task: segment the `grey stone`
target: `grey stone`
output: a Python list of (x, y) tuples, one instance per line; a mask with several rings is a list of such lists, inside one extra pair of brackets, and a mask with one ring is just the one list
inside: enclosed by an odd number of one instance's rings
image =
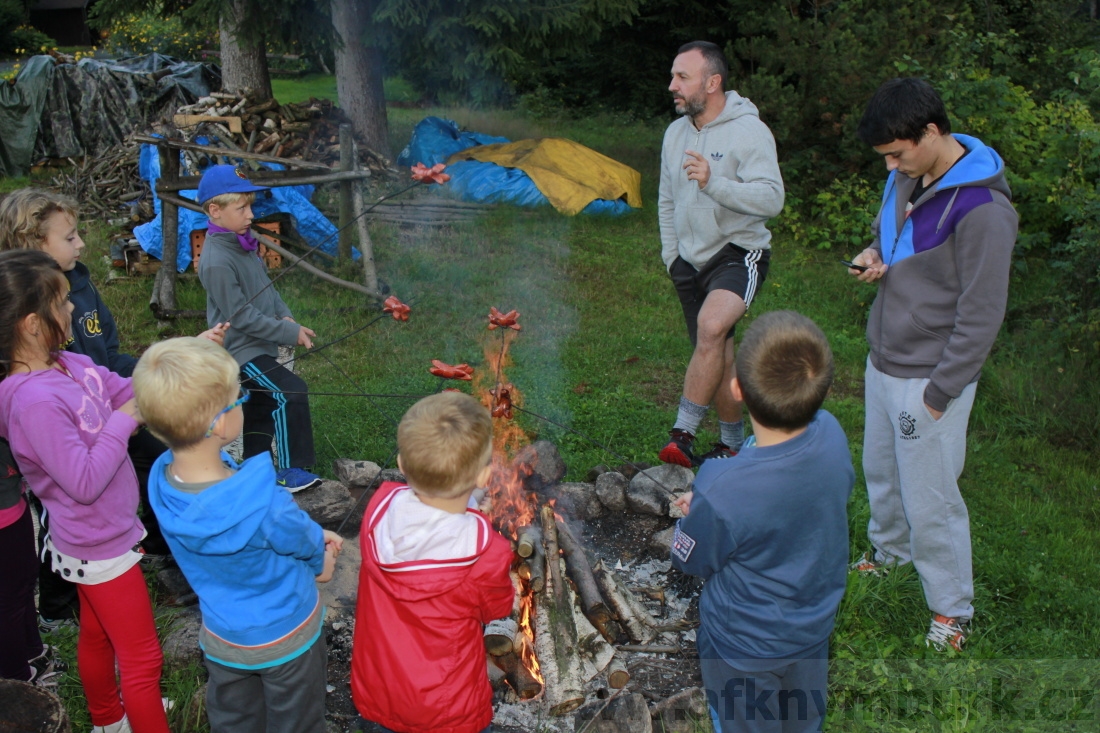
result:
[(201, 612), (195, 606), (182, 610), (172, 618), (169, 630), (162, 644), (166, 664), (169, 669), (179, 669), (192, 664), (202, 665), (203, 655), (199, 645), (199, 635), (202, 624)]
[(343, 458), (333, 461), (333, 470), (338, 481), (350, 487), (363, 488), (370, 487), (381, 472), (381, 468), (374, 462), (365, 460), (361, 461)]
[(586, 481), (593, 483), (597, 480), (599, 476), (611, 470), (609, 467), (603, 464), (599, 464), (591, 469), (590, 468), (586, 475)]
[(59, 697), (53, 692), (26, 682), (9, 679), (0, 679), (0, 701), (3, 705), (2, 720), (0, 720), (0, 731), (34, 731), (38, 733), (70, 733), (71, 725), (64, 705)]
[(325, 480), (319, 487), (299, 492), (293, 495), (295, 502), (316, 522), (323, 525), (339, 524), (347, 515), (354, 505), (354, 501), (347, 487), (337, 481)]
[(638, 473), (643, 470), (650, 468), (652, 466), (648, 462), (640, 461), (641, 462), (625, 463), (619, 466), (616, 470), (627, 478), (628, 480), (633, 478)]
[(592, 484), (579, 482), (566, 482), (555, 485), (553, 492), (559, 500), (563, 515), (586, 521), (597, 518), (604, 513), (604, 507), (600, 502)]
[(655, 706), (657, 710), (653, 718), (656, 724), (656, 728), (667, 733), (694, 733), (700, 729), (700, 722), (709, 719), (707, 699), (703, 688), (693, 687), (682, 691), (676, 694)]
[(647, 484), (654, 486), (668, 494), (681, 493), (688, 490), (694, 482), (694, 473), (688, 468), (673, 464), (664, 464), (646, 469), (640, 472), (631, 479), (631, 487), (640, 486)]
[(531, 489), (536, 491), (560, 481), (566, 473), (566, 467), (555, 445), (547, 440), (541, 440), (526, 446), (517, 453), (514, 461), (517, 466), (526, 464), (532, 470), (528, 480)]
[(595, 492), (600, 502), (609, 510), (615, 512), (623, 512), (626, 508), (626, 492), (629, 482), (623, 474), (613, 471), (602, 473), (595, 481)]
[(672, 540), (675, 530), (675, 525), (674, 525), (652, 534), (649, 541), (649, 547), (654, 553), (663, 558), (669, 557)]
[(584, 730), (588, 733), (653, 733), (651, 716), (644, 697), (640, 694), (634, 693), (613, 698), (609, 700), (596, 700), (581, 707), (574, 714), (574, 733)]
[(666, 464), (647, 469), (639, 473), (631, 480), (626, 492), (627, 505), (633, 512), (667, 517), (673, 492), (683, 492), (693, 481), (694, 475), (690, 469), (670, 464)]
[(197, 604), (198, 599), (181, 570), (173, 563), (162, 567), (155, 573), (155, 581), (160, 597), (169, 604), (181, 606), (189, 606)]
[(403, 484), (406, 482), (406, 478), (402, 472), (395, 468), (390, 468), (381, 470), (381, 482), (394, 482)]

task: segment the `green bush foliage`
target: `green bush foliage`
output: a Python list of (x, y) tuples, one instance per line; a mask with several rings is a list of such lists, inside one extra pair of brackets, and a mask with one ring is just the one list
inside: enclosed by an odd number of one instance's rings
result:
[(104, 47), (110, 53), (121, 56), (128, 55), (141, 55), (155, 52), (181, 59), (192, 60), (198, 59), (199, 53), (209, 40), (206, 35), (193, 29), (186, 29), (180, 17), (176, 15), (166, 15), (159, 9), (116, 17), (101, 28), (106, 37)]
[(0, 56), (19, 57), (40, 53), (56, 46), (55, 41), (47, 35), (25, 24), (28, 18), (27, 9), (23, 0), (0, 0)]

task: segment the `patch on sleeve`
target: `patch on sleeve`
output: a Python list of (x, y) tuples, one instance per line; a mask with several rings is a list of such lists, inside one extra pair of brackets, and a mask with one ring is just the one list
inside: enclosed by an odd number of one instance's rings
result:
[(674, 557), (682, 562), (687, 562), (690, 555), (696, 545), (696, 541), (681, 530), (679, 523), (677, 523), (671, 546), (671, 553)]

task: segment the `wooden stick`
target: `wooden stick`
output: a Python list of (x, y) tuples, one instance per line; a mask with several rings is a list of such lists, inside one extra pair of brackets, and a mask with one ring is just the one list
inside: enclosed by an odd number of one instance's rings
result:
[(558, 559), (559, 561), (560, 554), (557, 537), (557, 532), (553, 506), (543, 505), (540, 510), (540, 519), (542, 527), (543, 542), (550, 581), (550, 586), (559, 602), (563, 591)]
[(516, 551), (519, 556), (525, 558), (531, 557), (534, 552), (536, 547), (541, 543), (541, 533), (538, 526), (534, 525), (526, 525), (518, 528), (517, 533), (517, 542)]
[[(564, 588), (554, 586), (554, 577), (560, 583), (562, 570), (551, 568), (547, 575), (550, 582), (539, 596), (536, 606), (535, 642), (541, 671), (543, 675), (545, 698), (551, 715), (557, 716), (564, 715), (582, 705), (585, 699), (582, 661), (577, 652), (576, 633), (570, 601)], [(561, 559), (553, 555), (550, 564), (561, 564)]]
[(626, 666), (617, 655), (611, 661), (606, 669), (608, 682), (609, 686), (615, 689), (622, 689), (629, 681), (631, 676)]
[[(378, 291), (379, 289), (376, 265), (373, 250), (373, 244), (369, 230), (369, 223), (365, 215), (365, 208), (362, 184), (355, 181), (352, 185), (352, 202), (353, 214), (356, 219), (359, 237), (359, 246), (364, 276), (364, 284), (369, 290)], [(349, 135), (351, 142), (353, 171), (358, 170), (358, 157), (354, 137)]]
[(342, 287), (364, 294), (373, 299), (381, 301), (383, 297), (381, 293), (368, 291), (363, 285), (343, 280), (313, 266), (294, 253), (269, 241), (265, 246), (278, 253), (295, 265), (323, 280)]
[(612, 607), (633, 641), (643, 644), (648, 644), (656, 638), (655, 622), (645, 607), (637, 600), (632, 592), (623, 585), (613, 570), (608, 569), (601, 561), (592, 570), (603, 596)]
[(163, 138), (146, 135), (135, 135), (131, 138), (136, 142), (164, 146), (170, 148), (203, 152), (215, 155), (222, 155), (231, 154), (235, 157), (285, 164), (290, 167), (295, 167), (312, 170), (331, 171), (331, 167), (321, 163), (317, 163), (296, 159), (281, 159), (276, 157), (253, 152), (239, 151), (228, 151), (223, 148), (201, 145), (180, 140)]
[(563, 521), (556, 521), (556, 526), (559, 545), (564, 553), (567, 571), (575, 587), (585, 615), (608, 641), (615, 641), (615, 637), (609, 636), (608, 623), (613, 619), (613, 614), (605, 603), (595, 579), (590, 563), (582, 546)]
[(520, 577), (527, 580), (530, 587), (534, 592), (542, 591), (545, 585), (545, 570), (546, 562), (541, 543), (536, 546), (532, 556), (520, 563), (518, 570)]
[(622, 645), (617, 645), (616, 649), (620, 651), (656, 653), (679, 654), (683, 652), (679, 646), (669, 645), (644, 644), (626, 644)]
[(526, 667), (516, 653), (511, 652), (497, 657), (490, 657), (491, 664), (495, 666), (505, 673), (505, 680), (512, 688), (520, 699), (530, 699), (538, 695), (542, 691), (543, 686)]
[[(272, 187), (276, 187), (336, 183), (347, 180), (355, 181), (370, 178), (372, 174), (369, 170), (358, 170), (356, 171), (336, 172), (308, 175), (296, 175), (283, 171), (258, 171), (248, 174), (251, 183)], [(156, 187), (157, 193), (197, 189), (202, 176), (182, 176), (171, 182), (159, 178)], [(222, 154), (236, 156), (241, 154), (221, 148)]]
[(483, 635), (486, 651), (493, 656), (499, 657), (505, 654), (514, 653), (515, 638), (518, 630), (516, 620), (510, 616), (502, 619), (497, 619), (486, 625)]

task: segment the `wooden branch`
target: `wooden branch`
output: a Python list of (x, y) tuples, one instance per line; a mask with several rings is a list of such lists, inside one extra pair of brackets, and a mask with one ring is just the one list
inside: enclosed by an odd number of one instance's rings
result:
[(242, 134), (242, 122), (240, 116), (222, 116), (199, 114), (177, 114), (173, 116), (173, 123), (176, 127), (183, 128), (196, 126), (205, 122), (227, 122), (229, 126), (229, 131), (236, 134)]
[(555, 521), (559, 545), (564, 553), (567, 572), (574, 585), (581, 602), (581, 607), (586, 617), (607, 640), (613, 642), (617, 639), (609, 635), (608, 623), (613, 620), (613, 614), (604, 601), (585, 552), (580, 543), (565, 524), (561, 521)]
[[(538, 597), (536, 604), (535, 643), (544, 683), (545, 699), (551, 715), (557, 716), (564, 715), (582, 705), (585, 699), (584, 688), (585, 683), (583, 665), (578, 653), (577, 636), (571, 598), (564, 587), (554, 587), (555, 577), (560, 584), (562, 570), (551, 568), (547, 575), (550, 583)], [(547, 554), (550, 565), (561, 565), (561, 558)]]
[[(370, 170), (355, 170), (357, 171), (335, 172), (314, 174), (296, 175), (283, 171), (257, 171), (249, 174), (248, 178), (253, 184), (276, 187), (323, 184), (363, 180), (371, 177)], [(182, 176), (174, 180), (158, 179), (155, 189), (157, 193), (197, 189), (202, 176)], [(223, 154), (238, 155), (238, 153), (221, 148)]]
[(603, 596), (611, 606), (633, 641), (645, 644), (652, 642), (656, 637), (655, 622), (649, 612), (621, 582), (613, 570), (608, 569), (601, 561), (592, 570)]
[(519, 556), (525, 558), (531, 557), (535, 550), (536, 546), (541, 545), (541, 533), (538, 526), (534, 525), (525, 525), (517, 529), (517, 542), (516, 551)]
[(281, 158), (253, 152), (239, 151), (230, 151), (224, 148), (202, 145), (179, 140), (143, 135), (136, 135), (131, 138), (136, 142), (168, 147), (169, 149), (190, 150), (216, 155), (228, 155), (244, 159), (249, 159), (282, 164), (292, 167), (312, 170), (331, 171), (331, 167), (321, 163), (316, 163), (299, 159)]
[(611, 660), (606, 669), (607, 673), (607, 678), (609, 686), (615, 689), (622, 689), (629, 681), (631, 676), (626, 666), (620, 658), (617, 656)]
[(363, 294), (373, 299), (380, 301), (384, 298), (380, 293), (370, 291), (362, 285), (343, 280), (313, 266), (297, 255), (282, 247), (269, 241), (265, 246), (281, 255), (292, 263), (319, 278), (331, 283)]
[(529, 586), (534, 592), (542, 591), (545, 585), (545, 572), (546, 562), (544, 552), (541, 543), (535, 546), (533, 554), (520, 563), (518, 570), (520, 577), (528, 581)]
[(542, 691), (543, 686), (526, 667), (518, 655), (514, 651), (497, 657), (490, 657), (491, 663), (505, 673), (505, 680), (512, 688), (520, 699), (530, 699), (538, 695)]
[(486, 650), (491, 655), (496, 657), (515, 652), (514, 645), (518, 629), (516, 620), (510, 616), (505, 618), (492, 621), (486, 625), (483, 636)]
[(562, 595), (562, 580), (559, 568), (559, 561), (560, 553), (557, 538), (557, 532), (553, 506), (543, 505), (540, 510), (540, 519), (542, 527), (543, 543), (547, 562), (550, 585), (559, 601)]
[(616, 649), (620, 651), (655, 653), (678, 654), (682, 653), (682, 649), (678, 646), (672, 645), (646, 644), (625, 644), (623, 645), (617, 645)]

